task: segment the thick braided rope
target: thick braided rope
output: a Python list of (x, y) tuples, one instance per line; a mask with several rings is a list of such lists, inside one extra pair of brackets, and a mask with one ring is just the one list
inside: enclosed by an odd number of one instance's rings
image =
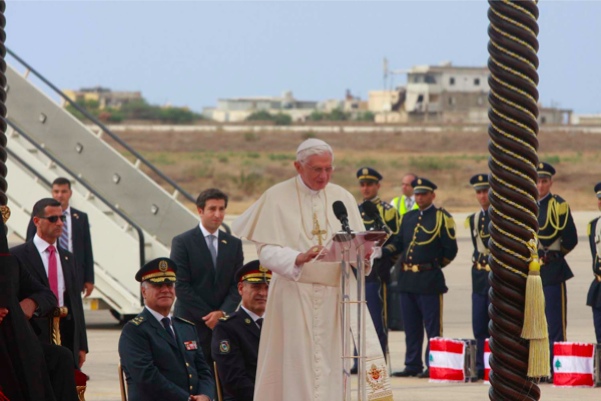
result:
[(6, 53), (5, 41), (6, 37), (5, 28), (6, 22), (4, 14), (6, 3), (2, 0), (0, 3), (0, 206), (7, 206), (7, 198), (6, 194), (7, 188), (7, 183), (6, 179), (7, 171), (6, 163), (7, 157), (7, 150), (6, 152), (7, 140), (6, 133), (7, 125), (5, 119), (7, 110), (6, 107), (6, 84), (7, 82), (5, 73), (6, 71), (6, 63), (5, 59)]
[(520, 337), (523, 324), (526, 281), (531, 254), (527, 242), (535, 238), (538, 230), (536, 174), (538, 139), (537, 73), (538, 29), (538, 9), (535, 1), (489, 0), (489, 46), (490, 91), (489, 128), (491, 221), (490, 234), (491, 298), (490, 317), (491, 349), (492, 353), (489, 398), (493, 400), (540, 400), (540, 389), (527, 378), (529, 349), (528, 342)]

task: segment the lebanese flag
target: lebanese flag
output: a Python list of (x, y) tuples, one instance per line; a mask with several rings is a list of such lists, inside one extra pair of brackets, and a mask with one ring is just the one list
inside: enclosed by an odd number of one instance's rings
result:
[(594, 344), (565, 342), (555, 342), (553, 349), (554, 353), (553, 364), (553, 384), (556, 386), (594, 386), (594, 379), (593, 375), (594, 367)]
[(465, 343), (461, 341), (438, 337), (430, 338), (429, 366), (430, 378), (430, 382), (465, 382), (464, 366), (465, 356)]
[(488, 382), (489, 381), (490, 367), (489, 360), (491, 353), (489, 344), (489, 340), (488, 337), (485, 341), (483, 359), (484, 357), (484, 382)]

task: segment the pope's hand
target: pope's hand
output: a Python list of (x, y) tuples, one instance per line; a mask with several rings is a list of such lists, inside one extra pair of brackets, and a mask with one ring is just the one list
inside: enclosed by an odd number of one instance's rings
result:
[(324, 247), (320, 245), (316, 245), (312, 247), (305, 253), (301, 253), (296, 257), (295, 264), (297, 266), (301, 266), (305, 263), (309, 262), (315, 258), (321, 253), (320, 257), (323, 257), (325, 253), (325, 249), (322, 253), (322, 251)]

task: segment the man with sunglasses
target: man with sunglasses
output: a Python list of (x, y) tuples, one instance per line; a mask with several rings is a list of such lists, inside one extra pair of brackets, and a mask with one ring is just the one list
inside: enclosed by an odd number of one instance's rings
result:
[[(73, 254), (76, 261), (75, 265), (77, 269), (77, 288), (87, 297), (91, 294), (94, 288), (94, 265), (89, 222), (87, 214), (70, 206), (70, 200), (72, 196), (71, 182), (67, 178), (59, 177), (52, 182), (52, 198), (61, 203), (62, 213), (65, 217), (61, 235), (59, 238), (59, 245)], [(29, 224), (27, 232), (27, 241), (30, 241), (34, 236), (37, 230), (32, 218)]]
[(194, 323), (178, 317), (171, 316), (171, 309), (175, 299), (176, 264), (170, 258), (158, 258), (147, 263), (137, 272), (135, 279), (141, 283), (141, 290), (145, 305), (144, 310), (139, 315), (124, 326), (119, 342), (119, 354), (128, 385), (128, 400), (133, 401), (176, 400), (187, 401), (212, 401), (215, 396), (215, 384), (199, 343)]
[[(65, 218), (62, 212), (61, 203), (53, 198), (45, 198), (37, 201), (33, 208), (33, 221), (36, 228), (36, 233), (30, 241), (11, 249), (11, 253), (15, 256), (21, 268), (26, 268), (32, 276), (51, 289), (58, 301), (58, 306), (68, 308), (68, 315), (60, 320), (60, 331), (62, 344), (71, 350), (73, 354), (75, 367), (80, 368), (84, 364), (88, 350), (84, 313), (77, 278), (75, 259), (73, 254), (61, 247), (58, 240), (61, 235)], [(49, 324), (45, 318), (33, 323), (39, 327), (42, 341), (50, 342)]]

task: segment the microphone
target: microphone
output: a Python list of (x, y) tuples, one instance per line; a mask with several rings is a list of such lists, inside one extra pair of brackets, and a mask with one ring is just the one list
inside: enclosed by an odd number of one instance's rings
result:
[(376, 222), (375, 228), (378, 230), (383, 230), (390, 235), (391, 229), (386, 225), (382, 219), (378, 209), (376, 205), (372, 202), (368, 200), (363, 202), (361, 206), (365, 214)]
[(341, 222), (343, 231), (348, 232), (346, 233), (351, 234), (351, 230), (349, 226), (347, 210), (343, 202), (338, 200), (333, 203), (333, 211), (337, 219)]

